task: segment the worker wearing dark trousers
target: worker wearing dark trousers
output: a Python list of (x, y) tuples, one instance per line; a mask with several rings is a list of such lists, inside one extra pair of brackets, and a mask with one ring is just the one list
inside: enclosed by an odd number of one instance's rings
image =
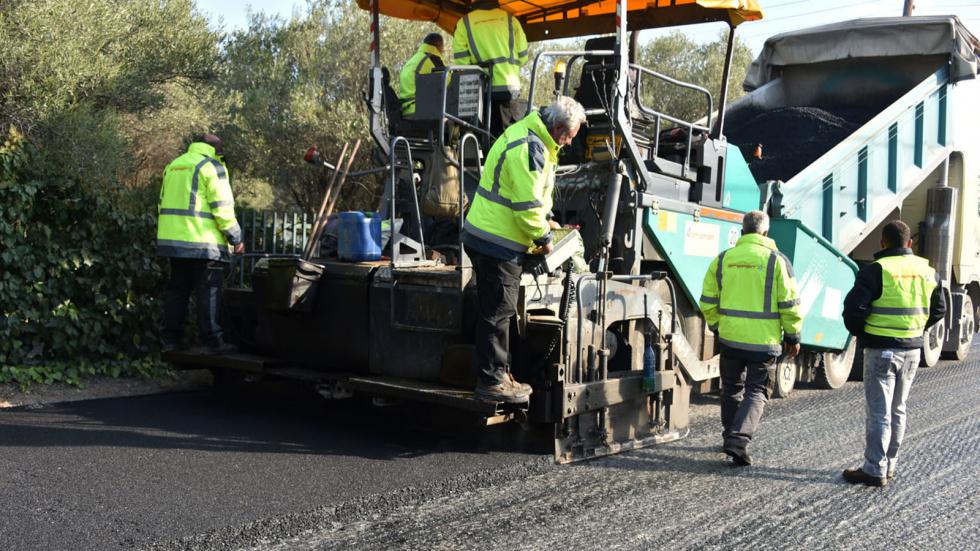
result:
[(232, 254), (243, 253), (242, 232), (234, 213), (234, 200), (223, 158), (221, 139), (214, 135), (205, 134), (189, 145), (187, 152), (172, 161), (165, 169), (158, 208), (157, 255), (168, 258), (170, 263), (170, 278), (165, 294), (163, 344), (165, 350), (179, 347), (189, 299), (194, 290), (198, 291), (198, 325), (201, 344), (214, 353), (231, 352), (233, 348), (223, 342), (219, 321), (220, 296), (224, 269)]
[(790, 261), (778, 251), (774, 242), (768, 238), (769, 218), (762, 211), (751, 211), (743, 217), (742, 236), (734, 247), (723, 252), (711, 263), (705, 277), (699, 305), (710, 328), (717, 334), (721, 349), (721, 417), (723, 428), (723, 450), (739, 466), (751, 465), (752, 461), (747, 449), (757, 429), (774, 382), (776, 361), (781, 353), (793, 358), (798, 354), (802, 322), (798, 310), (799, 303)]
[(514, 104), (521, 91), (520, 69), (528, 60), (528, 47), (526, 37), (520, 22), (512, 15), (499, 7), (499, 3), (495, 1), (481, 1), (474, 4), (474, 9), (459, 20), (454, 33), (454, 63), (458, 65), (478, 65), (485, 68), (491, 75), (491, 109), (490, 132), (494, 138), (500, 136), (511, 119), (515, 108)]
[(571, 143), (585, 119), (583, 107), (569, 97), (562, 97), (539, 112), (532, 113), (506, 130), (490, 149), (477, 191), (465, 221), (463, 243), (476, 271), (479, 312), (475, 343), (478, 378), (475, 394), (481, 399), (490, 402), (527, 403), (532, 390), (530, 385), (518, 383), (510, 373), (509, 352), (510, 319), (516, 314), (524, 254), (546, 254), (551, 252), (553, 223), (549, 221), (559, 147)]
[(164, 298), (164, 326), (163, 341), (171, 347), (175, 346), (180, 342), (183, 331), (183, 324), (187, 316), (188, 303), (192, 294), (197, 290), (197, 322), (200, 340), (203, 345), (213, 347), (219, 346), (222, 342), (222, 330), (219, 321), (221, 291), (225, 272), (225, 263), (210, 260), (183, 258), (170, 258), (170, 278), (167, 285)]
[(896, 220), (885, 225), (882, 231), (881, 244), (883, 250), (875, 255), (876, 260), (858, 272), (853, 288), (845, 298), (843, 316), (846, 327), (858, 340), (863, 349), (864, 384), (866, 403), (865, 450), (863, 467), (843, 471), (846, 482), (883, 488), (895, 475), (897, 454), (904, 438), (907, 416), (906, 403), (919, 363), (924, 331), (944, 318), (946, 311), (945, 297), (936, 272), (925, 259), (912, 255), (911, 229), (903, 222)]
[(478, 382), (481, 387), (489, 387), (497, 384), (502, 375), (510, 372), (509, 344), (510, 322), (517, 312), (517, 303), (522, 272), (522, 264), (518, 258), (502, 259), (470, 249), (468, 252), (476, 274), (478, 290), (478, 305), (480, 314), (477, 322), (475, 348), (478, 361)]

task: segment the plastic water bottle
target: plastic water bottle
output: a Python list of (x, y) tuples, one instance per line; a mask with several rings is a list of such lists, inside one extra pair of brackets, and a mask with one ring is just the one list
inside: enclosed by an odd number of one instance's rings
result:
[(652, 343), (652, 338), (648, 335), (645, 340), (645, 346), (643, 356), (643, 381), (642, 386), (644, 391), (653, 391), (656, 387), (656, 365), (655, 354)]

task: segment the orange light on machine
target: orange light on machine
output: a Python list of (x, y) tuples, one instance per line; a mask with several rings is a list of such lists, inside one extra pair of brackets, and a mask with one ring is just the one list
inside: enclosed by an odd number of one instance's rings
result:
[(757, 144), (757, 145), (752, 156), (756, 159), (762, 159), (763, 153), (763, 149), (762, 144)]

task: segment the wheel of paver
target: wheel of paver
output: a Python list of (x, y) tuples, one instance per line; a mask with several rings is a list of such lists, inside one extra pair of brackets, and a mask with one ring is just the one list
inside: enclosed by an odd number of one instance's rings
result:
[(855, 350), (854, 359), (853, 358), (849, 379), (851, 381), (863, 381), (863, 371), (864, 349), (862, 346), (858, 345)]
[(794, 388), (797, 375), (797, 370), (796, 363), (791, 359), (783, 358), (776, 366), (775, 379), (772, 394), (774, 398), (787, 398)]
[(851, 372), (856, 348), (856, 344), (855, 339), (852, 339), (845, 350), (838, 352), (822, 352), (818, 360), (819, 364), (816, 371), (814, 383), (818, 388), (831, 389), (836, 389), (843, 385), (848, 379)]
[(945, 320), (941, 320), (923, 334), (923, 344), (920, 361), (920, 367), (932, 367), (936, 365), (941, 357), (943, 345), (945, 338)]
[(974, 311), (972, 300), (969, 295), (965, 295), (962, 311), (970, 314), (967, 321), (965, 329), (965, 336), (963, 340), (960, 340), (956, 349), (952, 351), (944, 352), (942, 356), (961, 361), (967, 359), (971, 348), (975, 330), (974, 319), (973, 317)]

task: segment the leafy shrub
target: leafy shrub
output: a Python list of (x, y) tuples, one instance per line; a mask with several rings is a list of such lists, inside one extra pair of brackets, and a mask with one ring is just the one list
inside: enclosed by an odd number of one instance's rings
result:
[[(118, 207), (107, 194), (65, 178), (40, 178), (32, 166), (38, 152), (13, 130), (0, 150), (0, 365), (4, 366), (0, 380), (20, 380), (11, 369), (27, 366), (31, 380), (46, 379), (36, 371), (43, 365), (88, 365), (96, 371), (105, 363), (145, 357), (156, 350), (155, 330), (159, 308), (156, 298), (163, 274), (152, 255), (155, 224), (150, 214), (134, 214)], [(67, 373), (63, 376), (69, 380), (75, 375)]]

